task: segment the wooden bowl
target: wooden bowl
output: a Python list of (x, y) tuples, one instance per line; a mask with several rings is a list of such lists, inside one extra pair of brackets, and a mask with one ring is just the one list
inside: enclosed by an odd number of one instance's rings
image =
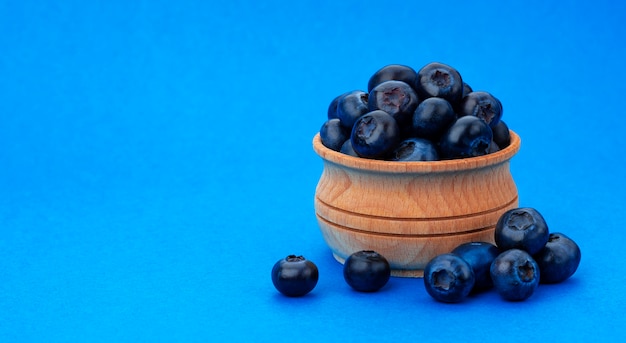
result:
[(421, 277), (425, 266), (436, 255), (449, 252), (462, 243), (477, 241), (494, 242), (494, 227), (502, 213), (518, 206), (518, 192), (509, 168), (510, 160), (520, 149), (521, 140), (517, 134), (511, 131), (511, 144), (498, 152), (483, 156), (463, 159), (427, 162), (394, 162), (353, 157), (329, 149), (322, 144), (318, 133), (313, 140), (313, 148), (323, 161), (324, 168), (315, 193), (314, 205), (319, 227), (336, 260), (343, 263), (348, 256), (359, 250), (373, 250), (383, 255), (389, 262), (394, 276)]

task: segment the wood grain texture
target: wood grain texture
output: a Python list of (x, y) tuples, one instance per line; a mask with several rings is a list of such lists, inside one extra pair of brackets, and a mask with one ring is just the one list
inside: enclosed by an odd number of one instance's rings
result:
[(500, 215), (507, 210), (518, 206), (518, 192), (509, 168), (510, 159), (519, 151), (521, 142), (518, 135), (511, 131), (511, 144), (503, 150), (484, 156), (466, 159), (430, 162), (394, 162), (356, 158), (328, 149), (322, 145), (318, 133), (313, 140), (314, 151), (323, 159), (324, 168), (315, 192), (314, 206), (319, 226), (325, 240), (337, 260), (341, 262), (353, 252), (366, 249), (375, 250), (388, 259), (396, 276), (420, 276), (424, 265), (438, 254), (448, 252), (463, 242), (484, 241), (493, 242), (493, 230)]

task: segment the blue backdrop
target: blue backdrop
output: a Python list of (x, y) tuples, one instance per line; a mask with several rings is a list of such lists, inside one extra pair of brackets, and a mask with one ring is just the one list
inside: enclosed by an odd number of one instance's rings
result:
[[(0, 342), (97, 342), (292, 341), (455, 340), (508, 341), (626, 339), (623, 312), (626, 305), (624, 245), (624, 120), (626, 8), (622, 2), (600, 1), (425, 2), (397, 1), (293, 1), (289, 2), (229, 1), (73, 1), (51, 2), (4, 0), (0, 6)], [(325, 119), (328, 103), (341, 92), (365, 88), (370, 75), (385, 64), (398, 63), (419, 68), (433, 60), (453, 65), (473, 88), (491, 91), (504, 103), (504, 121), (522, 137), (522, 148), (510, 165), (519, 190), (520, 205), (538, 208), (553, 231), (564, 232), (580, 244), (583, 258), (576, 275), (561, 285), (543, 286), (526, 302), (510, 304), (491, 291), (456, 305), (439, 304), (426, 294), (421, 279), (394, 278), (377, 294), (359, 294), (348, 288), (316, 225), (312, 198), (323, 166), (310, 144)], [(305, 255), (319, 266), (320, 280), (313, 293), (298, 299), (283, 298), (272, 286), (269, 270), (278, 259), (292, 253)]]

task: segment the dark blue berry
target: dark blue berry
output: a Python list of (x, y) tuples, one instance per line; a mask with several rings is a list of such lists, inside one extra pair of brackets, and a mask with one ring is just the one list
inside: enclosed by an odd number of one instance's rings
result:
[(506, 147), (510, 144), (510, 132), (508, 127), (506, 123), (501, 119), (495, 126), (492, 126), (493, 136), (493, 140), (501, 150)]
[(418, 105), (412, 117), (412, 133), (416, 136), (426, 138), (432, 140), (438, 140), (442, 135), (456, 120), (456, 115), (451, 104), (447, 100), (436, 97), (432, 97), (424, 100)]
[(345, 95), (347, 93), (345, 93), (335, 97), (331, 102), (328, 107), (327, 114), (327, 119), (331, 119), (338, 118), (337, 114), (337, 110), (339, 99)]
[(392, 80), (401, 81), (406, 83), (412, 87), (414, 87), (416, 81), (417, 75), (416, 71), (412, 68), (408, 66), (404, 65), (396, 64), (390, 64), (380, 69), (373, 74), (370, 78), (368, 82), (368, 92), (371, 92), (372, 89), (378, 85), (383, 82)]
[(320, 137), (322, 144), (332, 150), (339, 151), (344, 142), (348, 139), (350, 135), (350, 131), (345, 128), (341, 124), (339, 119), (336, 118), (327, 120), (322, 126), (320, 130)]
[(377, 291), (387, 284), (391, 274), (391, 270), (390, 265), (384, 257), (375, 251), (367, 250), (363, 250), (352, 254), (346, 259), (343, 268), (343, 273), (345, 281), (354, 289), (361, 292), (373, 292)]
[(417, 81), (415, 86), (418, 96), (423, 100), (430, 97), (438, 97), (446, 99), (453, 105), (461, 101), (463, 94), (463, 81), (459, 72), (450, 66), (443, 63), (433, 62), (428, 64), (419, 70), (417, 76)]
[(461, 101), (459, 105), (459, 116), (475, 116), (483, 120), (493, 128), (500, 120), (502, 116), (502, 109), (501, 102), (490, 93), (481, 91), (475, 91), (467, 94)]
[(544, 247), (548, 240), (549, 236), (549, 230), (546, 222), (543, 216), (535, 209), (526, 207), (527, 208), (517, 208), (509, 210), (502, 214), (496, 224), (494, 235), (496, 245), (502, 250), (512, 249), (514, 248), (523, 250), (532, 255), (536, 254)]
[(541, 273), (540, 283), (559, 283), (567, 279), (574, 274), (578, 267), (581, 259), (581, 252), (579, 247), (572, 239), (561, 233), (551, 233), (546, 244), (534, 257), (539, 267)]
[(439, 301), (450, 303), (456, 303), (462, 301), (471, 291), (475, 282), (475, 277), (471, 266), (459, 256), (455, 254), (448, 253), (439, 255), (429, 261), (424, 270), (424, 275), (423, 279), (426, 289), (430, 296)]
[(486, 155), (492, 140), (493, 134), (491, 128), (482, 120), (476, 117), (470, 116), (466, 116), (457, 119), (441, 138), (440, 143), (440, 153), (442, 158), (446, 159), (465, 158)]
[(351, 130), (356, 120), (369, 111), (368, 106), (368, 93), (359, 90), (355, 90), (345, 94), (338, 99), (337, 108), (337, 116), (341, 121), (342, 125), (348, 129)]
[(491, 277), (495, 288), (503, 299), (513, 301), (521, 301), (526, 299), (532, 295), (538, 286), (540, 279), (540, 271), (536, 262), (531, 255), (524, 251), (519, 249), (511, 249), (503, 252), (495, 258), (490, 268)]
[(400, 140), (400, 129), (396, 121), (392, 116), (381, 110), (377, 110), (368, 113), (359, 118), (354, 125), (351, 135), (352, 146), (355, 151), (360, 157), (371, 158), (382, 158), (394, 149)]
[(395, 161), (434, 161), (439, 160), (438, 152), (434, 144), (430, 141), (426, 139), (416, 138), (410, 138), (401, 142), (395, 150), (391, 154), (390, 160)]
[(490, 273), (490, 267), (495, 258), (500, 254), (500, 250), (493, 244), (486, 242), (471, 242), (462, 244), (454, 249), (451, 253), (458, 255), (467, 262), (472, 268), (475, 278), (475, 283), (472, 292), (478, 292), (492, 288), (493, 284)]
[(351, 139), (348, 138), (341, 147), (340, 152), (344, 154), (356, 157), (359, 157), (357, 153), (353, 150)]
[(302, 256), (290, 255), (276, 262), (272, 269), (271, 275), (272, 281), (276, 289), (281, 293), (287, 296), (293, 297), (297, 297), (305, 295), (314, 289), (319, 279), (319, 273), (316, 265)]
[(470, 85), (465, 82), (463, 82), (463, 86), (462, 97), (466, 96), (468, 94), (473, 91), (473, 90)]
[(368, 98), (369, 111), (382, 110), (389, 114), (402, 126), (409, 124), (415, 110), (420, 102), (415, 92), (406, 82), (391, 80), (380, 83), (370, 91)]

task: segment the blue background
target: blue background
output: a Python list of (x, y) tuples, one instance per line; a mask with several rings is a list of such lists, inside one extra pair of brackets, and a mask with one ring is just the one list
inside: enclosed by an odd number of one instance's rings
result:
[[(249, 341), (464, 340), (501, 341), (626, 339), (624, 232), (624, 128), (626, 7), (623, 2), (598, 1), (424, 2), (398, 1), (299, 1), (268, 3), (253, 1), (76, 1), (48, 2), (3, 0), (0, 7), (0, 342), (61, 342)], [(510, 166), (519, 190), (520, 205), (535, 207), (544, 215), (552, 231), (565, 233), (579, 243), (583, 257), (577, 273), (562, 285), (542, 286), (525, 302), (510, 304), (491, 291), (454, 305), (437, 303), (426, 294), (421, 279), (394, 278), (377, 294), (354, 293), (343, 280), (341, 265), (333, 259), (316, 225), (312, 200), (323, 162), (312, 150), (311, 141), (325, 119), (328, 102), (341, 92), (365, 88), (370, 75), (385, 64), (400, 63), (419, 68), (433, 60), (453, 65), (473, 88), (491, 91), (505, 105), (504, 119), (522, 138), (522, 147)], [(291, 253), (301, 254), (318, 264), (321, 279), (313, 292), (299, 299), (284, 298), (271, 286), (270, 269), (277, 260)]]

